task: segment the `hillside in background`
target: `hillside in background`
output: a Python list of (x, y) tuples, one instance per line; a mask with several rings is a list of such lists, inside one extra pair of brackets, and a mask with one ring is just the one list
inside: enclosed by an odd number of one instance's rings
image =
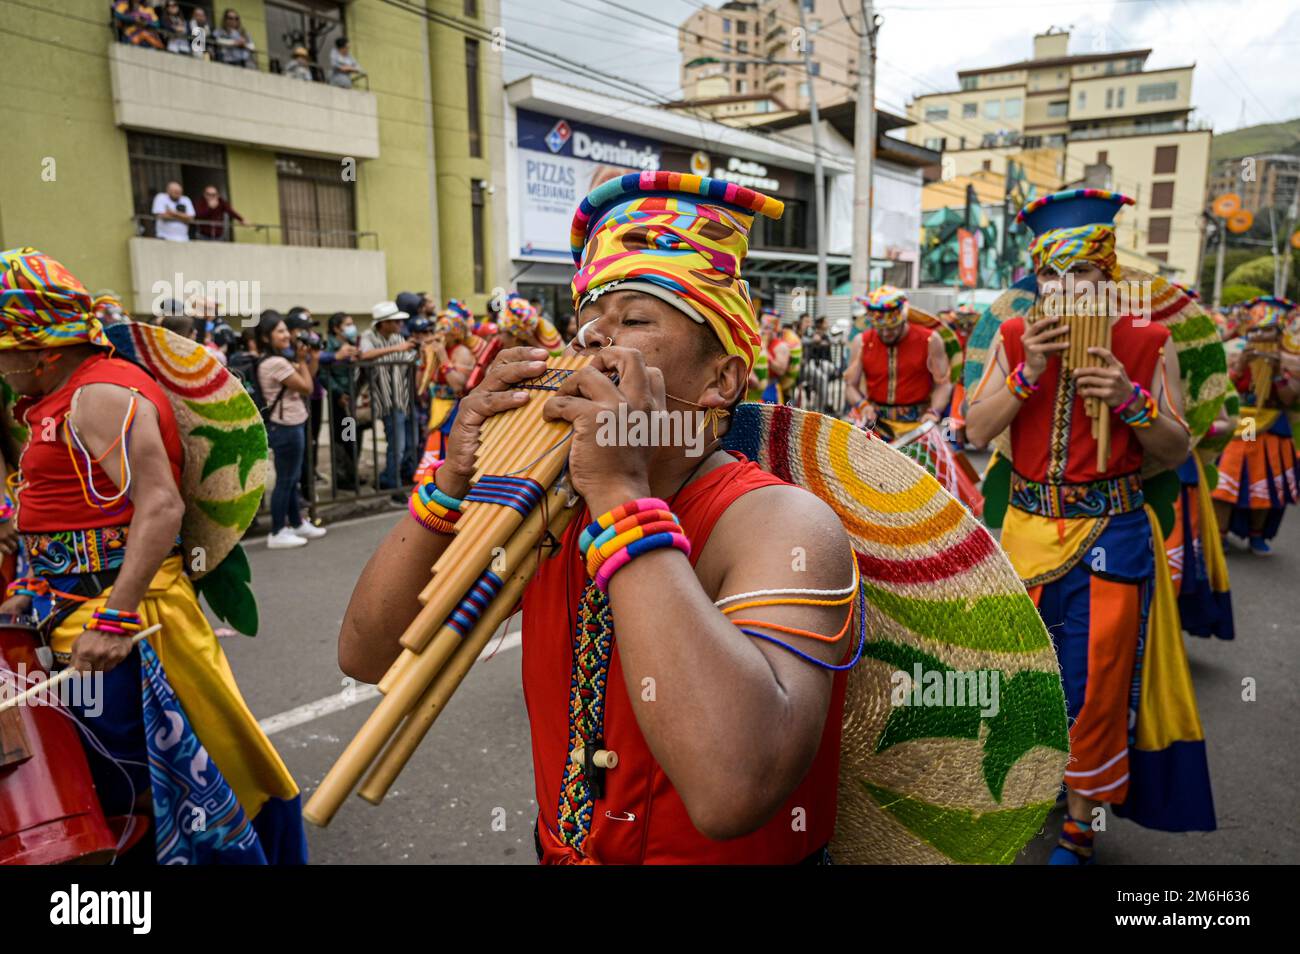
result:
[(1300, 117), (1284, 122), (1251, 126), (1229, 132), (1213, 135), (1211, 161), (1215, 162), (1225, 159), (1263, 153), (1291, 153), (1300, 154)]

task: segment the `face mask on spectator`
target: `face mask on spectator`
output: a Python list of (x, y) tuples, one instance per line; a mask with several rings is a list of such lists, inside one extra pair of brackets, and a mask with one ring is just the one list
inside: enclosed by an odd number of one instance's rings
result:
[(342, 336), (348, 341), (356, 341), (358, 337), (358, 328), (354, 325), (350, 324), (342, 327)]

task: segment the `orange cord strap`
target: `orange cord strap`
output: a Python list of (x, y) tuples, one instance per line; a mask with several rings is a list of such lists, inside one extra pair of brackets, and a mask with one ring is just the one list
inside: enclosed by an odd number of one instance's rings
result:
[(752, 619), (731, 619), (732, 623), (738, 626), (745, 625), (761, 627), (792, 635), (800, 636), (826, 643), (836, 643), (846, 635), (853, 616), (853, 609), (851, 608), (841, 629), (833, 636), (827, 636), (798, 628), (786, 626), (762, 620)]

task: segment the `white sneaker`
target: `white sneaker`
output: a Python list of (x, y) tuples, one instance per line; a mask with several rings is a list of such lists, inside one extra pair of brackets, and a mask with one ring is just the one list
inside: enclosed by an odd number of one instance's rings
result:
[(326, 535), (326, 529), (314, 525), (308, 521), (304, 521), (301, 525), (292, 529), (293, 533), (308, 540), (321, 538)]
[(272, 534), (268, 534), (267, 543), (268, 549), (287, 549), (305, 546), (308, 541), (290, 528), (286, 527)]

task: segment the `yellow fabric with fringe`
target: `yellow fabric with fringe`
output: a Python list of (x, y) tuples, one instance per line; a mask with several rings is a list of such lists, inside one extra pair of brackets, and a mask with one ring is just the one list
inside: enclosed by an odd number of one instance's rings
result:
[[(1146, 634), (1146, 644), (1141, 663), (1142, 673), (1136, 731), (1135, 748), (1145, 751), (1158, 751), (1180, 741), (1203, 741), (1204, 735), (1198, 712), (1182, 634), (1177, 602), (1164, 546), (1154, 546), (1155, 576)], [(1154, 509), (1147, 504), (1144, 508), (1150, 525), (1153, 539), (1159, 541), (1164, 539)]]
[(1193, 453), (1198, 473), (1196, 499), (1203, 557), (1211, 590), (1216, 593), (1226, 593), (1231, 589), (1226, 559), (1213, 505), (1212, 491), (1208, 484), (1203, 462), (1199, 456)]
[[(268, 798), (293, 799), (299, 791), (289, 772), (243, 700), (217, 638), (199, 606), (194, 589), (184, 573), (180, 555), (173, 555), (162, 563), (138, 609), (145, 627), (161, 623), (162, 630), (147, 638), (160, 659), (168, 679), (203, 746), (227, 780), (248, 817), (254, 818)], [(95, 610), (105, 606), (112, 587), (80, 605), (50, 636), (54, 653), (67, 654)]]
[(1017, 574), (1028, 586), (1059, 579), (1074, 566), (1100, 531), (1099, 523), (1106, 518), (1053, 518), (1030, 513), (1008, 505), (1004, 518), (1000, 542)]
[(1247, 439), (1247, 428), (1254, 428), (1249, 439), (1254, 439), (1254, 435), (1266, 432), (1273, 426), (1280, 412), (1275, 408), (1258, 408), (1247, 406), (1242, 406), (1236, 428), (1234, 432), (1234, 439)]

